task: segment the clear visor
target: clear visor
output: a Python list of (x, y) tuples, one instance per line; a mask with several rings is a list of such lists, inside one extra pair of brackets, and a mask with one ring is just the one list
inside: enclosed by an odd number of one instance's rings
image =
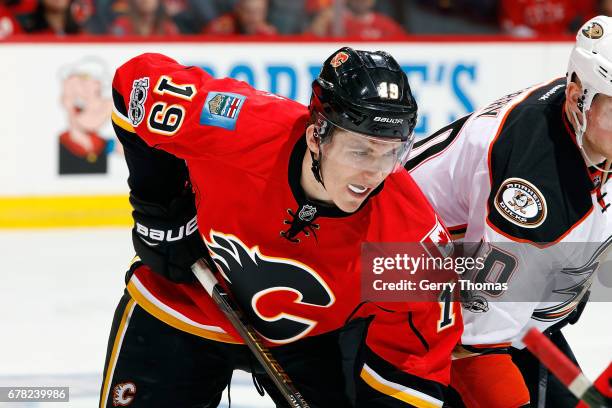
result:
[(414, 134), (411, 134), (406, 141), (379, 138), (353, 132), (336, 126), (336, 130), (330, 140), (321, 144), (321, 150), (325, 159), (335, 161), (343, 165), (349, 166), (363, 171), (390, 174), (401, 170), (405, 164), (407, 160), (414, 141)]

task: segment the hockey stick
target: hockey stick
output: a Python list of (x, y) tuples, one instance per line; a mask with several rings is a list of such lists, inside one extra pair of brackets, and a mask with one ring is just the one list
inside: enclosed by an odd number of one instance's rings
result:
[(574, 396), (583, 401), (592, 408), (612, 408), (611, 400), (600, 393), (576, 365), (553, 344), (551, 340), (535, 328), (531, 328), (523, 338), (522, 341), (527, 347), (561, 382)]
[(243, 312), (219, 283), (214, 274), (202, 258), (192, 265), (192, 270), (196, 277), (216, 304), (230, 321), (242, 339), (263, 367), (278, 389), (291, 407), (300, 408), (309, 408), (308, 404), (297, 390), (288, 376), (270, 352), (252, 326), (247, 320)]

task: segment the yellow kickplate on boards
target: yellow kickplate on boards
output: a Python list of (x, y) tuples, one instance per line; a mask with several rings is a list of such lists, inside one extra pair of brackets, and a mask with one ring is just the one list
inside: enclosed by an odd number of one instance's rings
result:
[(34, 196), (12, 197), (0, 197), (0, 229), (43, 228), (82, 227), (125, 226), (132, 226), (131, 209), (127, 195), (97, 195), (95, 196)]

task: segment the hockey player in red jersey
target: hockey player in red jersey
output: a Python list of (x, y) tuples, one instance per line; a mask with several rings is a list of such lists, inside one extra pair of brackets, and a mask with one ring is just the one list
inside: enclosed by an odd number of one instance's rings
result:
[(130, 201), (134, 209), (133, 242), (138, 256), (127, 273), (127, 290), (116, 311), (108, 346), (100, 406), (127, 405), (139, 407), (215, 407), (235, 368), (248, 369), (279, 406), (285, 406), (283, 400), (204, 289), (194, 280), (189, 266), (198, 258), (210, 253), (226, 286), (311, 407), (439, 407), (450, 376), (450, 355), (462, 331), (461, 315), (451, 302), (377, 303), (360, 299), (360, 251), (364, 242), (421, 242), (433, 234), (449, 235), (416, 185), (402, 167), (411, 148), (417, 109), (406, 76), (389, 54), (341, 48), (326, 60), (319, 76), (314, 82), (310, 108), (232, 79), (215, 79), (197, 67), (186, 67), (161, 54), (142, 54), (118, 68), (113, 83), (113, 126), (124, 148), (129, 171)]
[[(566, 324), (576, 322), (589, 296), (589, 288), (596, 279), (599, 266), (604, 265), (612, 247), (612, 215), (608, 193), (612, 147), (612, 18), (600, 16), (589, 21), (579, 30), (566, 76), (506, 96), (442, 129), (416, 144), (406, 166), (456, 239), (463, 239), (465, 245), (478, 244), (478, 253), (487, 256), (487, 267), (474, 275), (478, 281), (507, 284), (506, 291), (481, 290), (470, 292), (463, 303), (464, 332), (452, 366), (452, 384), (468, 407), (482, 408), (530, 406), (545, 407), (574, 407), (577, 401), (524, 347), (520, 339), (532, 325), (548, 334), (562, 351), (574, 358), (560, 330)], [(598, 292), (600, 301), (607, 298)]]

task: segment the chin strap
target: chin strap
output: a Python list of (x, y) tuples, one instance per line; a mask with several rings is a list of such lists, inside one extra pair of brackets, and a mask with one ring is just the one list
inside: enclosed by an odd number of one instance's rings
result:
[[(316, 159), (314, 154), (310, 149), (311, 160), (312, 158), (311, 170), (316, 180), (325, 188), (325, 185), (322, 178), (321, 167), (321, 161)], [(320, 155), (322, 155), (321, 151), (320, 150)]]

